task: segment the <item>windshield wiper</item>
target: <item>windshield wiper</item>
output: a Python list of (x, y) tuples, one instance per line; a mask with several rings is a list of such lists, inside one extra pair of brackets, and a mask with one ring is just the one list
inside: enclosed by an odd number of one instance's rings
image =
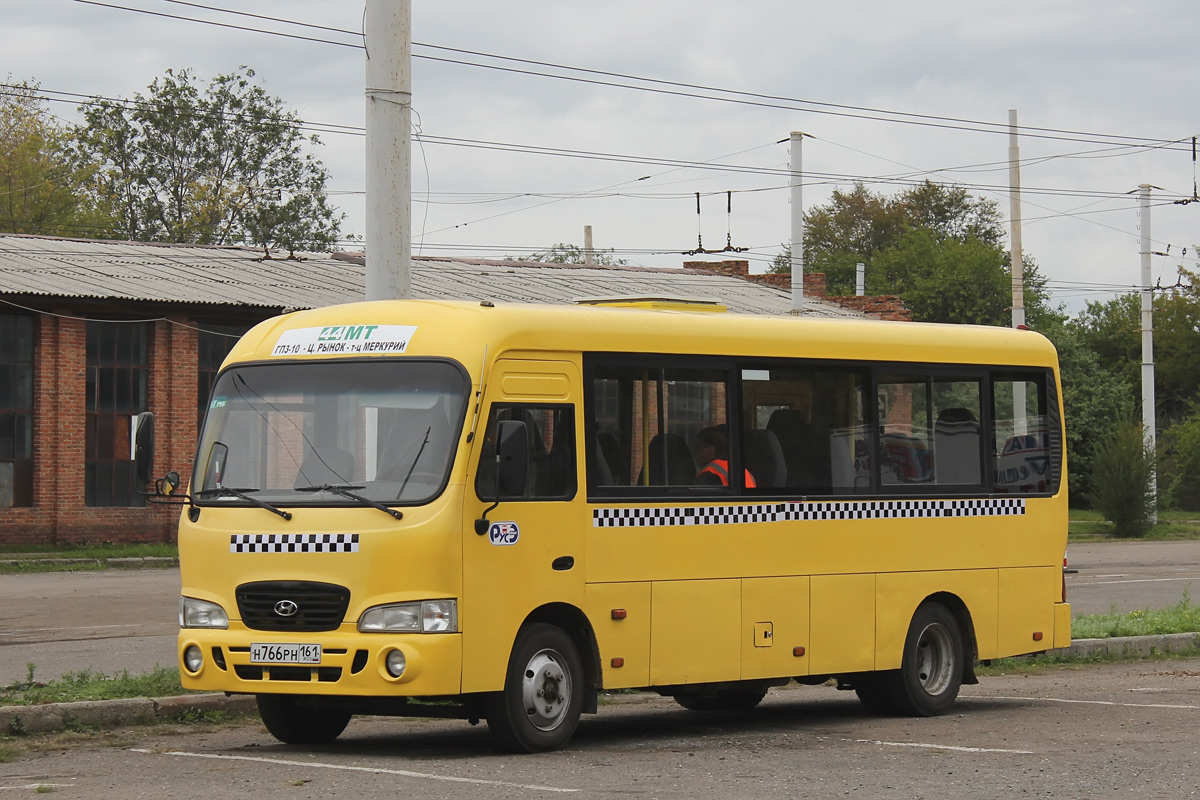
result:
[(300, 492), (316, 492), (327, 491), (348, 498), (353, 499), (384, 512), (398, 520), (403, 518), (403, 513), (358, 493), (352, 490), (359, 490), (366, 487), (360, 485), (338, 484), (340, 485), (324, 484), (295, 488)]
[(293, 515), (247, 493), (258, 492), (258, 488), (250, 488), (240, 489), (223, 486), (201, 490), (194, 495), (202, 498), (207, 496), (215, 498), (225, 496), (232, 496), (246, 501), (255, 506), (262, 508), (280, 516), (286, 520), (290, 521)]
[(397, 497), (402, 496), (407, 484), (412, 476), (416, 466), (423, 453), (426, 446), (428, 445), (432, 426), (429, 426), (422, 442), (397, 493)]

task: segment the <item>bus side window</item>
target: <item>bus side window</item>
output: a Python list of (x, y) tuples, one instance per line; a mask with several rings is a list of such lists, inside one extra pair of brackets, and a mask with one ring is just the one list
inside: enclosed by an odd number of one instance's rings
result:
[(517, 420), (525, 423), (529, 445), (528, 474), (525, 493), (521, 498), (503, 498), (509, 500), (566, 500), (574, 496), (576, 487), (576, 471), (574, 421), (574, 406), (566, 404), (542, 405), (520, 404), (493, 404), (485, 432), (476, 481), (476, 492), (482, 497), (491, 496), (491, 482), (495, 480), (495, 432), (498, 420)]
[(1039, 375), (997, 375), (992, 382), (993, 421), (992, 442), (995, 461), (994, 490), (999, 493), (1027, 494), (1052, 491), (1054, 480), (1052, 465), (1051, 431), (1044, 377)]

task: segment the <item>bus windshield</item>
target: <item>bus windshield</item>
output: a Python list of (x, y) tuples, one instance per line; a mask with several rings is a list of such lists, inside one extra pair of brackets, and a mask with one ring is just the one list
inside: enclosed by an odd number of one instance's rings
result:
[(226, 505), (252, 504), (337, 506), (369, 503), (410, 505), (426, 503), (438, 495), (446, 483), (461, 428), (470, 384), (463, 368), (448, 361), (385, 360), (355, 361), (253, 364), (234, 367), (221, 374), (213, 390), (201, 436), (191, 494), (200, 501)]

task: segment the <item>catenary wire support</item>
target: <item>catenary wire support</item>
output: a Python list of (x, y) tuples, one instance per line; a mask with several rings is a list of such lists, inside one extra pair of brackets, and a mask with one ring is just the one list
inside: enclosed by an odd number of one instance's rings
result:
[(683, 255), (691, 256), (705, 254), (739, 253), (746, 252), (749, 248), (732, 246), (731, 237), (732, 190), (727, 190), (727, 240), (724, 248), (716, 250), (709, 250), (704, 248), (702, 238), (701, 196), (700, 192), (695, 192), (698, 233), (696, 249), (688, 251), (683, 251)]

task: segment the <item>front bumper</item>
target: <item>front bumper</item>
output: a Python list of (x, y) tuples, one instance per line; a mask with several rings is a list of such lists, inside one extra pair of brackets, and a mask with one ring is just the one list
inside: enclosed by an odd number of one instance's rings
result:
[[(271, 693), (367, 696), (455, 696), (461, 692), (462, 634), (362, 634), (355, 630), (297, 634), (233, 629), (213, 630), (188, 628), (179, 632), (177, 652), (182, 686), (188, 690), (254, 694)], [(316, 665), (250, 664), (251, 643), (298, 643), (322, 645), (321, 663)], [(389, 674), (384, 663), (389, 652), (398, 649), (405, 654), (406, 671), (398, 678)], [(183, 654), (191, 646), (199, 647), (204, 659), (199, 669), (192, 673), (184, 664)]]

